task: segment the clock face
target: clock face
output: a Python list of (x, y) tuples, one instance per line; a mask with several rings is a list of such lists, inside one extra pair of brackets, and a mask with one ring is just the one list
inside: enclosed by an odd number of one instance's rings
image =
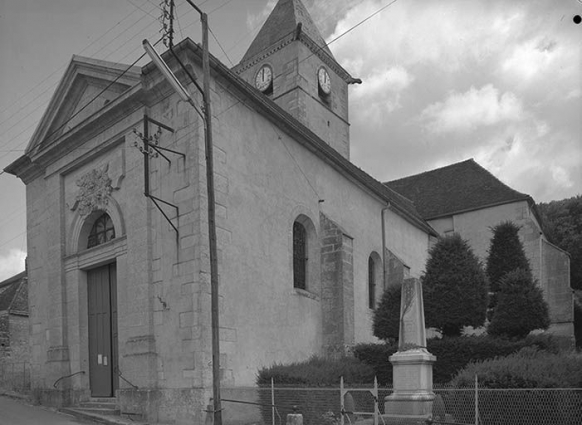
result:
[(319, 87), (323, 93), (327, 95), (331, 92), (331, 82), (330, 77), (327, 71), (324, 67), (320, 67), (318, 71), (318, 79)]
[(255, 84), (256, 88), (263, 92), (270, 88), (273, 80), (273, 75), (271, 67), (267, 65), (263, 65), (259, 70), (255, 78)]

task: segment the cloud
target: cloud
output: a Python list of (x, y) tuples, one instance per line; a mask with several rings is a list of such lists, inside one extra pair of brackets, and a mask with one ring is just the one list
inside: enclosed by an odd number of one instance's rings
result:
[(577, 193), (582, 193), (582, 155), (574, 137), (565, 132), (553, 129), (545, 122), (530, 118), (524, 122), (509, 125), (487, 140), (482, 145), (475, 153), (475, 160), (489, 170), (507, 184), (517, 190), (531, 195), (539, 202), (565, 198)]
[(3, 281), (21, 272), (25, 269), (25, 261), (27, 254), (23, 251), (19, 249), (11, 249), (6, 253), (0, 255), (0, 281)]
[(246, 22), (249, 30), (256, 30), (258, 31), (274, 8), (277, 3), (277, 0), (269, 0), (263, 9), (258, 12), (260, 13), (254, 14), (250, 14), (252, 13), (247, 14), (247, 18)]
[[(334, 53), (343, 60), (360, 56), (366, 64), (394, 62), (407, 67), (414, 64), (427, 64), (449, 72), (463, 68), (468, 60), (479, 63), (485, 62), (500, 51), (504, 50), (506, 45), (527, 22), (524, 13), (517, 7), (506, 2), (502, 4), (486, 2), (464, 2), (452, 1), (442, 2), (408, 1), (393, 4), (333, 44)], [(365, 0), (348, 12), (338, 23), (333, 34), (329, 35), (329, 40), (336, 38), (380, 9), (383, 3), (373, 0)]]
[(509, 92), (500, 95), (498, 90), (490, 84), (478, 89), (471, 87), (466, 93), (450, 93), (446, 100), (432, 104), (423, 110), (421, 114), (421, 121), (426, 121), (426, 127), (434, 133), (453, 132), (457, 131), (464, 132), (472, 131), (481, 126), (489, 126), (509, 121), (518, 121), (523, 117), (524, 113), (521, 102), (513, 93)]
[(501, 70), (506, 73), (517, 79), (527, 81), (547, 71), (553, 64), (561, 54), (561, 50), (556, 41), (545, 37), (537, 37), (517, 45), (512, 49), (510, 54), (501, 64)]
[(364, 119), (368, 122), (379, 124), (386, 115), (401, 107), (401, 92), (408, 88), (415, 79), (404, 67), (396, 66), (382, 70), (378, 70), (374, 73), (368, 76), (364, 84), (355, 86), (353, 90), (351, 99), (356, 120)]

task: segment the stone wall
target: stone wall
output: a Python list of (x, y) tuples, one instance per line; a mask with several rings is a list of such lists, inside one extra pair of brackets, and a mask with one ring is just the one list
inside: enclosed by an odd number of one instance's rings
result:
[(570, 285), (570, 259), (568, 254), (564, 251), (545, 241), (542, 241), (541, 248), (542, 259), (541, 264), (541, 279), (540, 283), (549, 306), (551, 325), (550, 329), (554, 334), (573, 337), (573, 294)]
[(342, 230), (338, 225), (321, 213), (320, 218), (320, 225), (322, 230), (321, 249), (321, 298), (323, 323), (322, 327), (323, 339), (323, 353), (328, 356), (333, 357), (344, 355), (346, 351), (354, 342), (354, 304), (353, 259), (353, 239)]

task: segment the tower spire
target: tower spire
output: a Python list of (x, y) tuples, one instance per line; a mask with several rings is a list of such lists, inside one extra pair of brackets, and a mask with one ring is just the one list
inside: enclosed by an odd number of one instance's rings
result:
[(279, 0), (275, 7), (265, 22), (242, 59), (241, 63), (248, 60), (272, 46), (280, 40), (296, 31), (298, 24), (301, 24), (301, 31), (308, 36), (327, 54), (333, 58), (332, 54), (306, 8), (300, 0)]

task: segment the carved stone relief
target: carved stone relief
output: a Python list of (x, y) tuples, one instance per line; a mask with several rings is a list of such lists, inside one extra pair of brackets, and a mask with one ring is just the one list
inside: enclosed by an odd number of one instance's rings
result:
[(109, 196), (113, 190), (112, 181), (107, 172), (109, 167), (108, 164), (101, 169), (93, 169), (79, 178), (75, 183), (79, 188), (75, 197), (71, 210), (79, 209), (79, 214), (83, 216), (88, 215), (94, 211), (100, 209), (105, 209), (109, 201)]

